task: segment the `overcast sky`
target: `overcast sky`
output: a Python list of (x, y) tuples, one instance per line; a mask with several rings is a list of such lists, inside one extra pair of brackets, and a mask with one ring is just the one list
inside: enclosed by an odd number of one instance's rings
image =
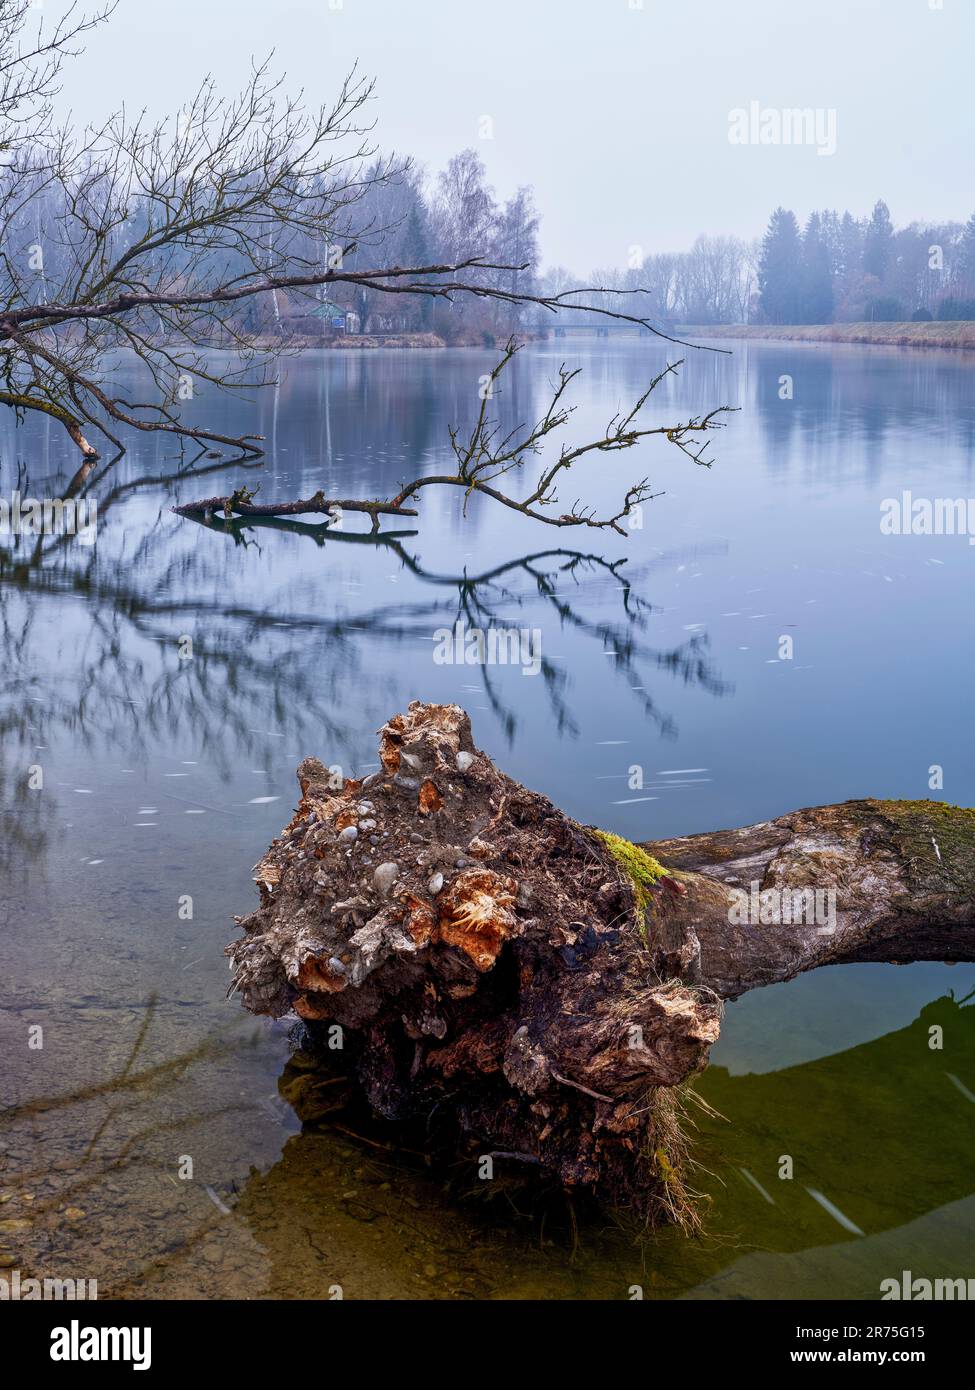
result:
[[(775, 203), (791, 206), (802, 219), (813, 207), (834, 206), (867, 213), (877, 197), (885, 197), (897, 225), (919, 218), (964, 220), (975, 210), (973, 64), (975, 57), (974, 0), (901, 0), (641, 0), (569, 0), (176, 0), (121, 0), (117, 13), (66, 69), (62, 99), (80, 119), (97, 118), (121, 101), (162, 114), (174, 110), (208, 70), (229, 91), (255, 58), (275, 49), (278, 68), (315, 100), (328, 98), (353, 60), (377, 79), (377, 139), (384, 148), (409, 152), (433, 171), (465, 145), (479, 149), (498, 194), (508, 196), (520, 182), (534, 185), (541, 210), (543, 257), (583, 272), (595, 266), (626, 265), (629, 249), (684, 250), (699, 232), (758, 235)], [(729, 113), (755, 102), (761, 110), (806, 107), (836, 112), (836, 151), (822, 156), (813, 145), (730, 144)], [(42, 12), (53, 16), (63, 7), (59, 0), (45, 0)], [(493, 139), (480, 138), (485, 115), (493, 121)]]

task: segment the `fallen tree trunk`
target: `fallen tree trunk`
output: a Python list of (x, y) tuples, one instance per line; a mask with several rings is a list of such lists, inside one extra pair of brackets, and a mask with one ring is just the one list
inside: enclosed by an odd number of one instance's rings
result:
[[(962, 961), (975, 959), (975, 811), (938, 802), (863, 800), (797, 811), (768, 822), (739, 829), (650, 843), (646, 849), (680, 874), (687, 892), (678, 904), (669, 903), (657, 930), (660, 945), (687, 978), (706, 983), (724, 998), (735, 998), (753, 988), (781, 981), (821, 965), (860, 962)], [(796, 920), (795, 905), (801, 899), (806, 920)]]
[[(546, 799), (504, 776), (473, 744), (468, 716), (458, 707), (414, 703), (381, 730), (381, 773), (344, 784), (313, 757), (299, 765), (301, 800), (295, 816), (254, 870), (262, 901), (228, 951), (246, 1008), (279, 1017), (293, 1010), (315, 1036), (340, 1044), (372, 1107), (390, 1119), (428, 1118), (430, 1142), (472, 1156), (482, 1177), (484, 1159), (526, 1161), (642, 1215), (687, 1218), (690, 1209), (681, 1177), (682, 1144), (677, 1087), (704, 1067), (719, 1030), (722, 999), (834, 960), (975, 959), (975, 814), (934, 803), (856, 802), (799, 812), (759, 826), (639, 847), (569, 819)], [(776, 907), (810, 907), (801, 922), (762, 922)]]

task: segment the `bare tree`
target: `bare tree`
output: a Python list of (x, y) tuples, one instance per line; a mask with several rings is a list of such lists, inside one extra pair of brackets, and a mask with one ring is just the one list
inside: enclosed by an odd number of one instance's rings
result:
[[(361, 266), (360, 246), (377, 230), (359, 215), (368, 190), (398, 176), (403, 166), (374, 158), (367, 110), (373, 86), (353, 69), (332, 104), (311, 109), (287, 94), (266, 63), (255, 68), (240, 94), (227, 99), (208, 78), (172, 122), (118, 113), (99, 126), (77, 132), (53, 127), (49, 110), (61, 58), (95, 19), (69, 23), (32, 47), (20, 43), (31, 7), (23, 0), (0, 0), (0, 141), (9, 158), (0, 183), (0, 376), (0, 401), (20, 412), (40, 411), (60, 420), (85, 457), (98, 456), (84, 431), (94, 429), (121, 451), (119, 432), (130, 428), (260, 454), (259, 437), (221, 435), (194, 418), (200, 388), (246, 391), (270, 381), (275, 353), (265, 347), (259, 315), (242, 316), (241, 308), (283, 292), (311, 297), (319, 287), (338, 286), (447, 301), (460, 294), (554, 311), (575, 302), (575, 291), (547, 294), (513, 287), (509, 277), (528, 267), (495, 263), (473, 244), (442, 264)], [(146, 399), (129, 400), (112, 380), (112, 366), (118, 349), (134, 351), (149, 375)], [(49, 211), (42, 244), (26, 211), (41, 197)], [(206, 351), (217, 342), (235, 350), (231, 368), (216, 367)], [(641, 315), (593, 305), (587, 309), (657, 330)]]

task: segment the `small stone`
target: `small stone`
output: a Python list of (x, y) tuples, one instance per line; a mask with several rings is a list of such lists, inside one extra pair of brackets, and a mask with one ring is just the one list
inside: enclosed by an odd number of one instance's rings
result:
[(369, 788), (375, 785), (380, 779), (381, 775), (379, 772), (375, 772), (364, 778), (362, 784), (363, 789)]
[(416, 755), (405, 752), (401, 752), (400, 757), (401, 763), (405, 763), (409, 767), (417, 771), (421, 765), (421, 761)]
[(455, 757), (455, 763), (458, 770), (462, 773), (466, 772), (471, 766), (474, 760), (474, 754), (464, 751), (459, 751)]
[(418, 792), (420, 785), (419, 779), (397, 773), (392, 780), (394, 786), (399, 790), (406, 792)]
[(455, 867), (462, 869), (471, 867), (474, 861), (464, 856), (462, 856), (455, 860)]
[(438, 872), (432, 876), (427, 885), (429, 893), (434, 896), (440, 892), (444, 883), (444, 875)]
[(380, 844), (380, 837), (376, 835), (370, 835), (369, 840), (371, 845), (375, 846)]
[(84, 1210), (75, 1206), (70, 1206), (64, 1209), (64, 1215), (67, 1220), (74, 1222), (84, 1219), (86, 1214)]
[(374, 804), (367, 800), (364, 800), (360, 802), (358, 807), (360, 814), (368, 814), (374, 812)]
[(347, 974), (347, 967), (337, 956), (329, 957), (328, 964), (329, 969), (334, 973), (343, 976)]
[(399, 873), (399, 864), (392, 862), (388, 862), (381, 865), (374, 871), (373, 882), (377, 891), (384, 896), (388, 894)]
[(377, 823), (374, 819), (368, 818), (359, 821), (359, 829), (366, 831), (371, 831), (375, 829)]
[(351, 843), (357, 839), (358, 835), (358, 827), (351, 825), (346, 827), (339, 833), (338, 838), (340, 842)]
[(426, 844), (426, 837), (416, 832), (411, 832), (409, 839), (412, 844)]

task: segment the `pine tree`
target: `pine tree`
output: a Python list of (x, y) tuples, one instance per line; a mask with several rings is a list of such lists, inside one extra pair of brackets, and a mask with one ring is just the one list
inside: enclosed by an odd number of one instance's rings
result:
[(888, 207), (882, 200), (878, 200), (874, 207), (865, 233), (863, 255), (863, 271), (876, 277), (878, 281), (883, 282), (891, 262), (894, 234)]
[(758, 275), (761, 308), (766, 320), (772, 323), (790, 324), (799, 322), (801, 245), (798, 224), (793, 212), (779, 207), (773, 212), (762, 243)]
[(973, 213), (965, 227), (958, 245), (957, 258), (957, 279), (961, 287), (968, 292), (975, 291), (975, 213)]
[(840, 225), (840, 242), (842, 267), (840, 272), (844, 291), (859, 277), (862, 270), (863, 242), (863, 227), (847, 210), (843, 215)]
[[(418, 194), (414, 199), (403, 233), (399, 259), (400, 263), (407, 266), (423, 266), (431, 263), (430, 237), (427, 212)], [(428, 330), (432, 322), (433, 298), (424, 296), (411, 308), (418, 328), (423, 331)]]
[(844, 272), (844, 254), (842, 228), (839, 214), (834, 210), (826, 209), (821, 216), (822, 237), (827, 253), (831, 278), (834, 282), (840, 280)]
[(829, 252), (824, 235), (823, 222), (820, 214), (815, 212), (810, 215), (803, 234), (800, 285), (800, 322), (811, 324), (827, 323), (832, 320), (834, 301)]

